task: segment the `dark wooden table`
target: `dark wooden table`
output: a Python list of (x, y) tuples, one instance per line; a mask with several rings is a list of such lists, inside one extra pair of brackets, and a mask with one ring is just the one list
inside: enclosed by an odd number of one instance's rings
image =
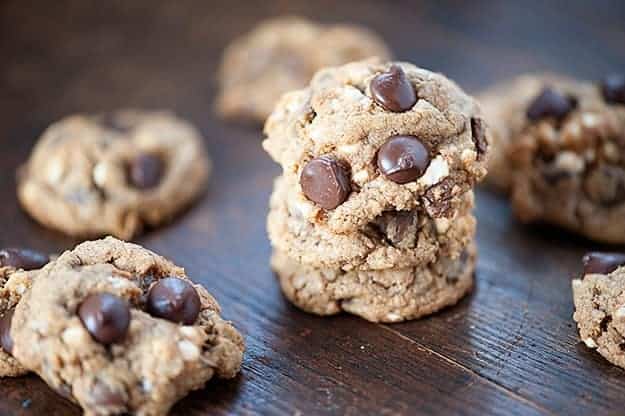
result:
[[(595, 245), (552, 229), (520, 226), (510, 219), (506, 200), (483, 190), (478, 193), (479, 242), (480, 254), (475, 292), (456, 307), (419, 321), (389, 326), (372, 324), (347, 315), (323, 319), (300, 312), (283, 300), (268, 265), (270, 249), (265, 232), (266, 207), (272, 180), (279, 170), (260, 149), (261, 134), (258, 127), (222, 124), (212, 113), (215, 70), (223, 45), (263, 17), (294, 12), (329, 21), (353, 21), (367, 24), (385, 36), (399, 57), (445, 73), (473, 91), (497, 79), (529, 70), (558, 70), (593, 79), (613, 70), (625, 71), (625, 3), (621, 1), (418, 1), (344, 0), (112, 1), (108, 2), (5, 0), (0, 1), (0, 246), (25, 245), (48, 251), (61, 251), (78, 243), (37, 225), (21, 212), (15, 199), (14, 173), (45, 126), (69, 113), (101, 111), (130, 106), (175, 109), (201, 127), (217, 166), (204, 199), (177, 222), (136, 240), (181, 264), (219, 299), (226, 317), (234, 321), (247, 338), (247, 351), (241, 375), (231, 382), (214, 382), (177, 404), (174, 415), (254, 414), (281, 415), (441, 414), (448, 415), (623, 414), (625, 406), (625, 373), (580, 344), (572, 318), (570, 279), (579, 272), (581, 254)], [(5, 415), (79, 415), (80, 410), (49, 391), (42, 382), (32, 377), (0, 381), (0, 414)]]

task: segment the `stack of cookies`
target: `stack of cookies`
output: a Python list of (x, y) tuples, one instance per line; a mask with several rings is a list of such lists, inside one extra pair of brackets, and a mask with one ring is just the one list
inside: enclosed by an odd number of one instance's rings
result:
[(398, 322), (423, 316), (455, 303), (471, 290), (476, 256), (474, 240), (475, 228), (473, 186), (485, 175), (486, 149), (485, 128), (477, 103), (447, 78), (407, 63), (387, 62), (373, 59), (318, 71), (308, 88), (284, 95), (265, 125), (264, 149), (283, 167), (283, 174), (276, 179), (270, 205), (268, 228), (273, 248), (272, 264), (286, 296), (297, 306), (312, 313), (328, 315), (346, 311), (376, 322)]

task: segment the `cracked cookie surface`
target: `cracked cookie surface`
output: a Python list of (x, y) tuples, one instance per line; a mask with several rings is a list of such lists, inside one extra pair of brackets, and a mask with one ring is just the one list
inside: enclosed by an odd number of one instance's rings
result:
[(165, 415), (173, 404), (192, 390), (199, 389), (212, 377), (233, 378), (239, 371), (244, 350), (243, 339), (233, 326), (221, 318), (219, 305), (204, 288), (190, 281), (182, 268), (139, 246), (109, 238), (103, 240), (86, 242), (63, 254), (44, 268), (15, 310), (11, 334), (14, 340), (13, 353), (22, 364), (42, 377), (54, 390), (79, 404), (87, 415), (108, 415), (126, 413), (141, 415)]
[[(451, 218), (462, 203), (462, 195), (472, 189), (473, 185), (486, 174), (485, 165), (487, 156), (486, 131), (478, 104), (455, 84), (443, 76), (403, 62), (387, 63), (374, 59), (321, 70), (315, 75), (308, 88), (285, 94), (265, 125), (266, 139), (263, 143), (264, 148), (283, 169), (283, 174), (290, 187), (298, 190), (298, 211), (309, 223), (326, 225), (334, 233), (345, 233), (361, 230), (386, 211), (411, 211), (422, 207), (432, 218)], [(323, 178), (324, 182), (318, 183), (311, 181), (311, 177)]]
[(595, 349), (606, 359), (613, 364), (625, 368), (625, 266), (625, 255), (616, 253), (590, 253), (584, 258), (585, 270), (581, 279), (576, 279), (572, 282), (575, 311), (573, 318), (577, 323), (581, 340), (591, 349)]
[(343, 234), (332, 233), (325, 225), (313, 225), (300, 216), (298, 211), (291, 204), (298, 205), (290, 197), (290, 188), (282, 176), (275, 180), (274, 190), (270, 202), (270, 211), (268, 217), (268, 232), (273, 246), (297, 262), (314, 267), (336, 268), (346, 270), (378, 270), (422, 265), (435, 261), (438, 257), (445, 256), (453, 259), (458, 258), (468, 244), (472, 241), (475, 234), (476, 221), (472, 213), (473, 205), (473, 192), (469, 191), (463, 195), (464, 206), (458, 208), (455, 217), (433, 219), (423, 210), (385, 212), (361, 230)]
[(202, 193), (210, 171), (210, 164), (199, 132), (191, 125), (167, 112), (124, 110), (105, 116), (76, 115), (67, 117), (49, 127), (44, 133), (35, 147), (29, 160), (18, 172), (18, 197), (24, 209), (40, 223), (73, 236), (94, 237), (112, 234), (120, 238), (128, 239), (140, 232), (144, 226), (156, 226), (171, 219)]
[(418, 318), (455, 304), (470, 291), (473, 285), (473, 275), (475, 264), (475, 248), (471, 243), (460, 257), (456, 259), (442, 258), (436, 262), (421, 266), (373, 271), (352, 271), (346, 272), (340, 269), (316, 268), (300, 264), (278, 250), (274, 250), (271, 261), (285, 295), (289, 300), (304, 311), (320, 315), (332, 315), (344, 311), (361, 317), (370, 321), (391, 323)]
[(526, 75), (494, 87), (480, 96), (486, 120), (491, 127), (492, 154), (487, 181), (509, 191), (514, 213), (522, 222), (546, 222), (561, 226), (593, 240), (610, 243), (625, 243), (625, 222), (621, 221), (625, 213), (625, 160), (622, 156), (625, 145), (625, 104), (614, 100), (604, 93), (600, 84), (577, 80), (555, 75)]
[(271, 112), (282, 94), (305, 86), (316, 71), (324, 67), (339, 65), (375, 56), (385, 59), (390, 59), (390, 53), (387, 47), (379, 37), (368, 29), (355, 25), (344, 24), (332, 25), (319, 24), (299, 17), (281, 17), (262, 22), (249, 33), (234, 40), (225, 51), (219, 71), (220, 92), (217, 101), (217, 108), (222, 117), (246, 119), (264, 122)]

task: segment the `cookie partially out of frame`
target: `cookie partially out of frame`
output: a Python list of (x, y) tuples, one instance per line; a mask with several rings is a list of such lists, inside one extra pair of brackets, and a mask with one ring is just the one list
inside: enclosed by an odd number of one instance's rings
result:
[(42, 270), (15, 310), (11, 332), (14, 343), (13, 354), (24, 367), (36, 373), (57, 392), (80, 405), (87, 415), (133, 414), (142, 415), (166, 415), (173, 404), (193, 390), (201, 388), (211, 377), (232, 378), (239, 372), (244, 349), (243, 339), (233, 326), (221, 318), (219, 305), (203, 287), (192, 282), (181, 268), (142, 247), (110, 238), (86, 242), (65, 253)]
[(487, 181), (509, 192), (514, 213), (523, 222), (544, 222), (557, 225), (596, 241), (619, 244), (625, 242), (625, 222), (621, 220), (625, 214), (625, 159), (622, 151), (625, 147), (625, 76), (611, 76), (600, 82), (589, 82), (556, 75), (525, 75), (493, 87), (480, 96), (486, 120), (491, 128), (492, 153)]

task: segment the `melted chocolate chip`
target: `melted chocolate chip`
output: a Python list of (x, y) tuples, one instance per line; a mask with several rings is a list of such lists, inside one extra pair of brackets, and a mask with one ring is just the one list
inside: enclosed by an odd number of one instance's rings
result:
[(199, 314), (201, 307), (201, 302), (196, 290), (188, 281), (174, 277), (162, 279), (151, 288), (148, 295), (147, 304), (148, 312), (154, 316), (178, 323), (189, 325), (194, 324)]
[(621, 74), (614, 74), (604, 78), (601, 83), (600, 88), (605, 101), (611, 104), (625, 104), (625, 75)]
[(414, 106), (417, 101), (417, 95), (414, 87), (409, 80), (401, 67), (393, 65), (389, 70), (374, 77), (370, 84), (370, 89), (374, 100), (386, 109), (393, 112), (404, 112), (409, 110)]
[(341, 162), (330, 156), (322, 156), (312, 160), (305, 165), (300, 176), (300, 184), (305, 196), (323, 208), (329, 210), (336, 208), (346, 200), (351, 190), (350, 174), (348, 168)]
[(484, 121), (478, 118), (471, 118), (471, 128), (472, 138), (476, 148), (478, 159), (481, 159), (486, 152), (488, 147), (488, 143), (486, 139), (485, 130), (486, 132)]
[(11, 267), (16, 269), (31, 270), (39, 269), (47, 264), (49, 260), (49, 257), (39, 252), (32, 250), (20, 248), (8, 248), (6, 249), (0, 250), (0, 267)]
[(131, 317), (128, 303), (124, 300), (114, 295), (105, 293), (91, 295), (86, 298), (79, 307), (78, 314), (84, 326), (95, 340), (101, 344), (108, 345), (122, 341), (126, 336), (129, 326)]
[(577, 102), (574, 98), (562, 94), (549, 87), (545, 87), (536, 98), (532, 101), (527, 110), (527, 116), (530, 120), (537, 121), (546, 118), (553, 118), (560, 122), (577, 106)]
[(13, 308), (5, 313), (0, 319), (0, 346), (7, 353), (11, 354), (13, 349), (13, 341), (10, 333), (12, 321), (15, 309)]
[(417, 137), (411, 136), (394, 136), (389, 138), (379, 150), (377, 157), (377, 164), (380, 171), (383, 174), (389, 179), (399, 184), (403, 184), (414, 181), (423, 175), (429, 165), (430, 161), (429, 152), (427, 148)]
[(618, 253), (596, 252), (592, 252), (585, 254), (582, 260), (584, 270), (584, 274), (609, 274), (621, 266), (625, 265), (625, 254)]
[(135, 187), (142, 190), (154, 188), (159, 184), (165, 171), (165, 164), (161, 157), (157, 155), (149, 153), (144, 153), (137, 156), (130, 165), (129, 173), (131, 184)]

